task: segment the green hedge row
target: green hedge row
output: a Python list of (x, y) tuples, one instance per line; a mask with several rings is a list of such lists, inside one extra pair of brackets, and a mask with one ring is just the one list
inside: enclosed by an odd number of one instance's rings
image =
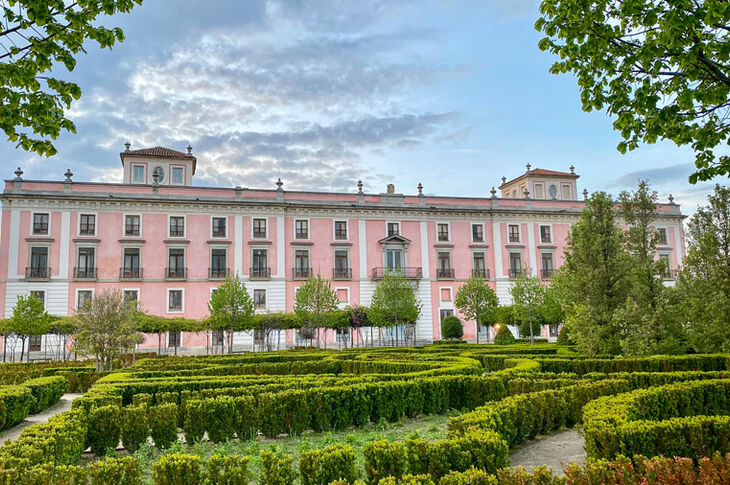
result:
[(728, 370), (728, 354), (709, 354), (707, 355), (655, 356), (640, 358), (588, 359), (557, 359), (535, 358), (541, 365), (542, 371), (555, 373), (566, 372), (575, 373), (581, 375), (596, 372), (606, 373), (629, 372), (664, 372), (687, 371), (723, 371)]
[(620, 454), (629, 456), (638, 455), (654, 456), (659, 455), (698, 458), (711, 455), (716, 451), (723, 453), (730, 452), (730, 379), (684, 382), (651, 388), (599, 399), (587, 405), (584, 414), (584, 429), (586, 440), (586, 449), (590, 457), (612, 458)]
[(87, 467), (76, 465), (55, 465), (47, 464), (24, 468), (0, 469), (0, 485), (86, 485), (90, 483), (94, 485), (141, 485), (141, 481), (139, 464), (135, 458), (131, 457), (108, 459), (91, 463)]
[(34, 404), (34, 398), (30, 388), (20, 385), (0, 387), (0, 429), (7, 429), (23, 421), (28, 415)]
[(197, 455), (174, 453), (161, 457), (154, 465), (153, 481), (155, 485), (197, 485), (201, 484), (220, 485), (249, 485), (248, 467), (249, 457), (213, 455), (206, 460)]
[(24, 382), (22, 386), (29, 388), (33, 396), (34, 400), (30, 410), (31, 414), (40, 412), (57, 403), (67, 390), (68, 386), (66, 378), (62, 376), (57, 376), (53, 377), (44, 377), (32, 379)]

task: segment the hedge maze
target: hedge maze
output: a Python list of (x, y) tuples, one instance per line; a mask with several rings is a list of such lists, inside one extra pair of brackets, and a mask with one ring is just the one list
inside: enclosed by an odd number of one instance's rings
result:
[[(80, 379), (91, 385), (70, 411), (24, 430), (18, 439), (0, 448), (0, 484), (41, 483), (45, 485), (116, 484), (318, 484), (363, 482), (371, 484), (516, 484), (680, 483), (728, 483), (730, 473), (730, 355), (659, 356), (639, 359), (585, 358), (552, 344), (495, 346), (459, 344), (406, 348), (355, 349), (342, 351), (305, 350), (192, 357), (144, 358), (128, 368)], [(435, 440), (373, 441), (356, 450), (346, 442), (304, 452), (298, 460), (265, 448), (258, 456), (202, 456), (192, 452), (197, 443), (258, 439), (342, 429), (356, 429), (366, 424), (395, 422), (407, 417), (444, 413), (462, 411), (448, 419), (446, 439)], [(581, 425), (590, 462), (585, 467), (567, 466), (564, 478), (539, 469), (531, 473), (508, 468), (510, 450), (538, 436)], [(6, 428), (57, 401), (71, 381), (79, 386), (79, 375), (92, 372), (83, 366), (41, 370), (49, 375), (0, 388), (2, 421)], [(146, 468), (135, 452), (143, 447), (156, 447), (154, 462)], [(254, 474), (249, 464), (255, 459), (261, 468)]]

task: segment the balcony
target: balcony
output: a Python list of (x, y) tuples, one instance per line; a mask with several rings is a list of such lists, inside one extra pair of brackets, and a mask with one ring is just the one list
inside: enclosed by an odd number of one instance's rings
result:
[(333, 280), (350, 280), (352, 277), (352, 272), (351, 268), (334, 268), (333, 271)]
[(394, 268), (380, 267), (376, 267), (372, 269), (372, 273), (371, 277), (374, 279), (381, 279), (387, 274), (398, 274), (408, 279), (422, 279), (422, 267), (408, 267)]
[(448, 268), (437, 268), (437, 279), (443, 280), (446, 279), (454, 279), (455, 275), (454, 269)]
[(93, 267), (94, 268), (86, 267), (81, 268), (75, 267), (73, 274), (74, 279), (80, 279), (93, 280), (97, 279), (97, 268)]
[(676, 278), (676, 270), (670, 269), (664, 269), (661, 274), (663, 280), (675, 280)]
[(165, 274), (165, 278), (169, 280), (182, 280), (187, 279), (187, 268), (173, 268), (167, 267)]
[(306, 268), (297, 267), (293, 268), (293, 278), (300, 279), (304, 279), (308, 278), (313, 275), (312, 274), (312, 268)]
[(120, 279), (127, 280), (131, 280), (142, 279), (142, 268), (136, 267), (121, 267), (120, 270)]
[(509, 278), (512, 279), (516, 279), (522, 276), (522, 269), (520, 268), (510, 268), (509, 271)]
[(33, 266), (31, 267), (26, 267), (25, 276), (25, 280), (50, 280), (51, 267), (37, 267)]
[(271, 278), (271, 267), (251, 267), (249, 270), (249, 275), (250, 279), (254, 280), (266, 280)]
[(552, 279), (553, 269), (549, 269), (543, 268), (540, 273), (542, 281), (543, 280), (548, 280)]
[(473, 269), (472, 272), (472, 277), (477, 278), (488, 279), (490, 278), (490, 274), (489, 269), (483, 268), (479, 268), (481, 269)]
[(230, 276), (230, 268), (213, 267), (209, 267), (208, 278), (211, 279), (224, 279)]

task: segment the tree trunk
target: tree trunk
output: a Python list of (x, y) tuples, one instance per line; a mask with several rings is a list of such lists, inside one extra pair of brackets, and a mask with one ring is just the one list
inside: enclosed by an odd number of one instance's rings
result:
[(532, 323), (531, 317), (531, 313), (528, 306), (528, 321), (530, 332), (530, 337), (531, 345), (535, 346), (534, 345), (534, 339)]
[(25, 339), (23, 338), (21, 338), (21, 350), (20, 361), (22, 364), (25, 351)]

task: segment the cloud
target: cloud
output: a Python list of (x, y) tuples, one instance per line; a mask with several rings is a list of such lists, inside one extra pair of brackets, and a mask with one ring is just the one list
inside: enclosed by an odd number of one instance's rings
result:
[(683, 163), (664, 167), (645, 169), (630, 172), (623, 175), (616, 179), (612, 186), (635, 186), (641, 180), (647, 180), (652, 184), (660, 185), (675, 184), (678, 182), (686, 183), (689, 176), (695, 169), (694, 165), (690, 163)]

